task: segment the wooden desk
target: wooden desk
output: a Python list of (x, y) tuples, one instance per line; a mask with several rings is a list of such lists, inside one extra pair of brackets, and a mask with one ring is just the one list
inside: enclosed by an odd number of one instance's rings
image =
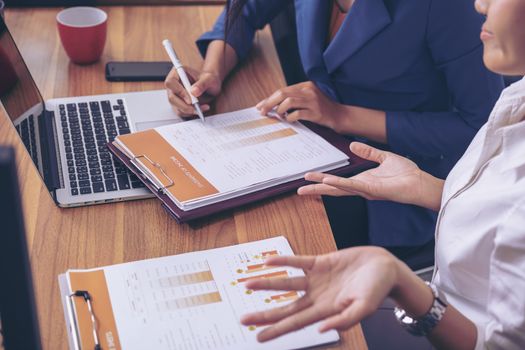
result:
[[(212, 217), (190, 225), (179, 225), (167, 215), (155, 199), (61, 210), (53, 202), (11, 125), (0, 111), (0, 143), (16, 145), (27, 232), (33, 271), (43, 344), (46, 349), (66, 349), (67, 337), (57, 283), (57, 276), (69, 268), (88, 268), (223, 246), (281, 235), (287, 236), (295, 252), (299, 254), (318, 254), (332, 251), (336, 248), (322, 203), (319, 199), (299, 197), (293, 194), (251, 205), (239, 210)], [(45, 98), (120, 92), (163, 88), (163, 83), (107, 83), (104, 77), (104, 64), (111, 60), (166, 60), (160, 41), (165, 38), (171, 39), (183, 62), (191, 62), (197, 67), (202, 61), (194, 43), (195, 39), (211, 26), (222, 8), (217, 6), (199, 7), (106, 7), (109, 17), (108, 42), (101, 62), (88, 66), (78, 66), (69, 62), (61, 46), (56, 31), (54, 18), (58, 9), (28, 9), (7, 11), (6, 20), (37, 83)], [(259, 33), (253, 55), (227, 84), (224, 93), (217, 103), (217, 112), (238, 109), (251, 106), (285, 84), (269, 31)], [(360, 327), (344, 332), (342, 342), (334, 348), (355, 349), (366, 348)]]

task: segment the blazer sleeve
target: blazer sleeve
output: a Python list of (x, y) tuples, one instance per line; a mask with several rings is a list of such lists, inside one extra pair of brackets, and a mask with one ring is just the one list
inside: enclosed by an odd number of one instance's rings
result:
[(387, 111), (386, 117), (387, 139), (391, 149), (400, 155), (444, 158), (461, 156), (481, 126), (486, 122), (491, 111), (503, 88), (503, 80), (499, 75), (489, 72), (483, 63), (483, 47), (479, 37), (483, 18), (474, 11), (472, 0), (432, 0), (429, 8), (426, 37), (427, 45), (437, 68), (442, 72), (448, 88), (453, 109), (449, 112), (411, 112)]
[(205, 57), (208, 46), (211, 41), (218, 40), (225, 40), (229, 45), (233, 47), (240, 62), (246, 58), (252, 46), (254, 37), (256, 31), (263, 28), (267, 24), (281, 11), (290, 3), (290, 0), (249, 0), (244, 7), (242, 13), (232, 24), (227, 37), (225, 39), (225, 31), (226, 9), (220, 14), (211, 31), (206, 32), (198, 39), (196, 43), (202, 56)]

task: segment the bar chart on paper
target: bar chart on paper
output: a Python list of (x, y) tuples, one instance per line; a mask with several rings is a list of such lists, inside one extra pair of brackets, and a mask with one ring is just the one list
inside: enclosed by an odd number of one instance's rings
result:
[(301, 270), (269, 266), (265, 265), (266, 258), (273, 256), (294, 254), (283, 236), (272, 239), (202, 252), (197, 252), (108, 267), (104, 269), (120, 343), (124, 349), (139, 349), (150, 348), (172, 350), (189, 349), (291, 349), (337, 341), (337, 333), (319, 334), (315, 325), (262, 345), (256, 341), (257, 327), (240, 325), (240, 317), (245, 314), (284, 305), (301, 297), (301, 292), (287, 292), (255, 291), (246, 289), (245, 282), (254, 278), (279, 278), (305, 275)]
[(302, 170), (298, 172), (304, 175), (303, 169), (316, 169), (320, 162), (325, 162), (333, 157), (333, 162), (347, 162), (347, 157), (299, 122), (291, 124), (274, 118), (262, 117), (255, 107), (209, 118), (206, 124), (191, 122), (178, 124), (168, 128), (157, 129), (158, 133), (175, 149), (201, 174), (218, 188), (222, 188), (226, 191), (238, 185), (246, 186), (268, 180), (267, 173), (276, 174), (269, 179), (285, 176), (284, 169), (288, 169), (293, 173), (297, 168)]
[[(284, 302), (291, 302), (297, 300), (301, 295), (297, 292), (291, 292), (285, 293), (261, 291), (256, 292), (245, 288), (244, 283), (252, 279), (267, 278), (282, 278), (302, 275), (301, 271), (265, 265), (264, 261), (269, 257), (280, 255), (288, 255), (289, 253), (274, 247), (269, 247), (270, 249), (263, 251), (258, 250), (250, 251), (244, 251), (225, 259), (229, 271), (235, 271), (232, 276), (228, 290), (229, 294), (234, 295), (237, 300), (241, 303), (243, 311), (248, 312), (253, 312), (268, 309), (269, 305)], [(256, 330), (256, 326), (249, 326), (245, 328), (251, 332)]]
[(136, 318), (144, 324), (166, 321), (174, 321), (185, 317), (197, 315), (202, 312), (201, 306), (221, 302), (222, 299), (207, 260), (187, 264), (175, 264), (136, 271), (124, 276), (124, 281), (127, 288), (127, 301)]

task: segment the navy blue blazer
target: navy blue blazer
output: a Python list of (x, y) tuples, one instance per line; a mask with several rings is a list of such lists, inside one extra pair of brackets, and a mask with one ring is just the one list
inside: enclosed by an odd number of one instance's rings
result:
[[(424, 170), (443, 179), (463, 153), (478, 130), (486, 121), (503, 87), (502, 77), (487, 71), (482, 62), (482, 45), (479, 36), (483, 18), (474, 11), (473, 0), (356, 0), (335, 38), (327, 45), (327, 35), (331, 12), (332, 0), (295, 0), (298, 45), (305, 74), (322, 90), (336, 102), (386, 111), (386, 121), (388, 145), (384, 148), (412, 159)], [(369, 233), (372, 244), (387, 246), (423, 245), (433, 237), (436, 217), (436, 213), (418, 207), (389, 202), (368, 202)], [(248, 55), (256, 31), (271, 21), (292, 0), (250, 0), (225, 40), (235, 49), (240, 61)], [(224, 39), (224, 11), (210, 32), (205, 33), (196, 43), (204, 56), (210, 40)]]

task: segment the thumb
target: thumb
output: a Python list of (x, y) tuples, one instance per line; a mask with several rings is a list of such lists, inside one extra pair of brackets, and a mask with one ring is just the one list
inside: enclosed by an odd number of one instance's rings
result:
[(378, 163), (382, 163), (385, 159), (388, 152), (380, 150), (363, 143), (357, 142), (352, 142), (350, 145), (350, 150), (356, 155), (364, 159), (372, 161)]
[(207, 75), (203, 75), (195, 82), (191, 88), (191, 92), (195, 97), (199, 97), (205, 93), (211, 86), (212, 82), (212, 79)]

